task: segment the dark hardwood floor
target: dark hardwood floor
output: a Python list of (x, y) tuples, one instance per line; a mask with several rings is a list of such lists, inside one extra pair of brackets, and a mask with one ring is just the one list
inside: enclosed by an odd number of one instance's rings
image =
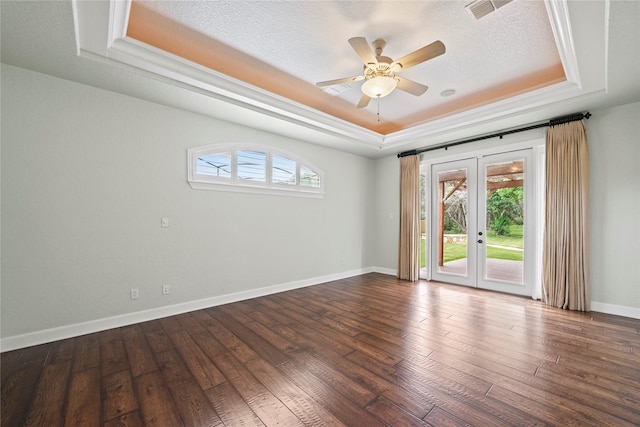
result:
[(552, 309), (530, 299), (423, 281), (412, 283), (379, 274), (366, 275), (24, 349), (2, 354), (2, 426), (269, 426), (338, 425), (361, 426), (518, 426), (537, 425), (640, 426), (640, 320), (593, 313), (587, 314)]

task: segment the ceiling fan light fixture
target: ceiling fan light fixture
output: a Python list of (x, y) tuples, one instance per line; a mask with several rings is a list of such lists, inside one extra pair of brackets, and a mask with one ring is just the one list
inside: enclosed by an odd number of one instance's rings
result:
[(396, 87), (398, 83), (396, 79), (392, 77), (388, 76), (377, 76), (366, 81), (361, 87), (363, 93), (371, 98), (381, 98), (387, 95), (393, 91)]

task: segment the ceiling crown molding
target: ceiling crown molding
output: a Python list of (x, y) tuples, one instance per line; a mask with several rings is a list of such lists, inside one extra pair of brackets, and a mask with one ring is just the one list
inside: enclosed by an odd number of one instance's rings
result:
[[(571, 29), (569, 4), (564, 0), (550, 0), (545, 3), (567, 80), (550, 86), (427, 122), (407, 129), (384, 135), (351, 123), (256, 87), (136, 40), (126, 36), (131, 0), (72, 0), (78, 55), (101, 61), (113, 61), (143, 70), (170, 81), (205, 92), (209, 97), (232, 104), (299, 126), (364, 144), (377, 151), (394, 148), (418, 141), (426, 141), (431, 136), (497, 119), (515, 117), (519, 114), (539, 110), (541, 107), (605, 89), (604, 72), (601, 78), (589, 79), (593, 83), (586, 86), (580, 78), (580, 55), (574, 43), (575, 37)], [(602, 24), (602, 17), (592, 10), (592, 19), (598, 24)], [(605, 53), (603, 49), (595, 55), (604, 61)]]

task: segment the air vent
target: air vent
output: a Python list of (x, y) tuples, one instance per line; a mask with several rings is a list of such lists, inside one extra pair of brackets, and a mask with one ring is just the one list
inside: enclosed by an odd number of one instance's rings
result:
[(352, 87), (348, 84), (337, 84), (339, 85), (329, 86), (321, 88), (324, 92), (330, 95), (335, 96), (336, 96), (347, 90), (351, 88)]
[(499, 8), (512, 1), (513, 0), (477, 0), (465, 6), (474, 16), (477, 20), (489, 14)]
[(496, 8), (496, 9), (500, 8), (505, 5), (511, 2), (513, 0), (492, 0), (493, 3)]

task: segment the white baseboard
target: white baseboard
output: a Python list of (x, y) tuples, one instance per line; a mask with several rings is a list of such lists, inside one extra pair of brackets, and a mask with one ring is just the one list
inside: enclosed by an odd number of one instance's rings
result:
[(373, 267), (373, 272), (379, 273), (387, 275), (396, 276), (397, 278), (397, 270), (379, 267)]
[[(276, 285), (172, 305), (74, 324), (13, 336), (0, 338), (0, 351), (3, 352), (51, 342), (138, 323), (225, 304), (310, 286), (374, 272), (388, 275), (396, 276), (396, 270), (379, 267), (365, 268)], [(591, 301), (591, 311), (640, 319), (640, 308), (616, 305)]]
[(640, 308), (634, 307), (624, 306), (605, 303), (591, 301), (591, 311), (599, 312), (609, 314), (632, 318), (640, 319)]
[(129, 325), (225, 304), (319, 284), (374, 272), (379, 272), (385, 274), (386, 269), (372, 267), (318, 277), (291, 282), (203, 299), (110, 317), (33, 332), (9, 337), (0, 338), (0, 351), (3, 352), (46, 343)]

